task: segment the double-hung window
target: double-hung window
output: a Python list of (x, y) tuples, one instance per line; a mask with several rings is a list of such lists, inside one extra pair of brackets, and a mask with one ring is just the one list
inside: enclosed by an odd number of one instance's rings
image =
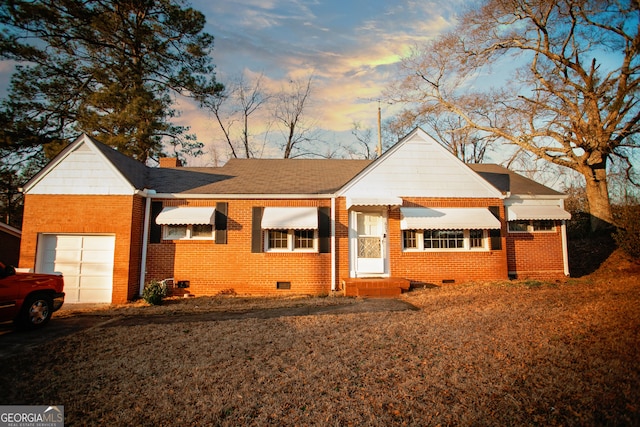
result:
[(162, 235), (164, 240), (213, 240), (215, 237), (215, 229), (214, 225), (215, 217), (215, 207), (165, 207), (156, 218), (156, 223), (162, 226)]
[(264, 232), (264, 248), (265, 252), (318, 252), (318, 209), (314, 207), (265, 207), (261, 222), (261, 226)]
[(487, 231), (478, 229), (468, 230), (426, 230), (403, 230), (403, 248), (407, 251), (447, 251), (451, 250), (455, 251), (466, 250), (484, 250), (488, 249), (487, 238)]
[(555, 221), (551, 220), (516, 220), (514, 221), (509, 221), (508, 226), (509, 232), (515, 233), (520, 232), (529, 233), (534, 232), (555, 231)]
[(489, 209), (472, 207), (468, 208), (439, 208), (401, 207), (401, 227), (403, 234), (403, 250), (408, 251), (476, 251), (489, 250), (489, 230), (501, 230), (500, 220), (493, 215)]

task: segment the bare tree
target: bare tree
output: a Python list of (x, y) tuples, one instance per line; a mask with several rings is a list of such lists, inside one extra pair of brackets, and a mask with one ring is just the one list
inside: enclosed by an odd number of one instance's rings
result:
[(413, 110), (405, 110), (392, 120), (391, 126), (395, 132), (407, 132), (417, 126), (421, 126), (433, 138), (461, 160), (466, 163), (480, 163), (484, 161), (487, 150), (497, 138), (495, 135), (477, 130), (467, 125), (463, 118), (448, 111), (432, 111), (431, 114), (416, 116)]
[[(227, 85), (224, 91), (214, 98), (206, 100), (205, 105), (213, 114), (223, 134), (224, 139), (230, 150), (231, 156), (235, 158), (242, 157), (250, 158), (256, 157), (257, 147), (250, 129), (250, 117), (257, 113), (270, 100), (270, 94), (262, 88), (263, 75), (261, 74), (254, 79), (247, 81), (244, 75), (234, 82)], [(239, 131), (237, 128), (239, 123)]]
[(291, 158), (301, 154), (310, 154), (307, 152), (299, 153), (295, 153), (296, 150), (300, 151), (304, 143), (310, 142), (316, 139), (313, 123), (306, 121), (305, 113), (309, 106), (312, 89), (313, 75), (304, 80), (291, 80), (288, 87), (282, 89), (276, 97), (276, 104), (274, 108), (274, 117), (280, 128), (283, 134), (285, 141), (283, 145), (283, 158)]
[(613, 155), (629, 160), (639, 146), (636, 135), (640, 130), (639, 78), (640, 69), (639, 5), (637, 1), (557, 0), (485, 0), (481, 6), (464, 14), (455, 29), (417, 49), (402, 61), (404, 76), (390, 91), (399, 101), (408, 103), (418, 117), (445, 111), (460, 116), (469, 128), (492, 134), (509, 144), (514, 144), (544, 160), (579, 172), (585, 180), (593, 231), (609, 227), (613, 220), (607, 184), (607, 165)]
[(364, 128), (360, 122), (353, 122), (351, 133), (354, 137), (356, 142), (355, 147), (351, 146), (344, 148), (350, 158), (367, 159), (375, 159), (377, 153), (371, 148), (374, 143), (372, 142), (373, 132), (371, 128)]

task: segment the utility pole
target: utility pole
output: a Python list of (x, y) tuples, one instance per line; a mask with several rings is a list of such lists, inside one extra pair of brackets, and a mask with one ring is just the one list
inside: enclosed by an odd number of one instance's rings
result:
[(380, 157), (382, 153), (382, 146), (381, 125), (381, 111), (380, 100), (378, 100), (378, 114), (377, 118), (378, 132), (378, 142), (376, 150), (377, 156), (378, 157)]

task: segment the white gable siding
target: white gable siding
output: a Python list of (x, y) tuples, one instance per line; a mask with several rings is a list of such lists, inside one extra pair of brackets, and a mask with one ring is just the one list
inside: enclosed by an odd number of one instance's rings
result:
[(76, 148), (55, 165), (28, 190), (28, 194), (71, 194), (94, 195), (133, 195), (134, 189), (111, 165), (101, 154), (86, 143), (80, 143)]
[(394, 147), (349, 185), (342, 194), (346, 196), (356, 197), (371, 196), (422, 197), (447, 197), (464, 198), (501, 197), (500, 193), (471, 170), (443, 147), (429, 137), (424, 132), (420, 131), (414, 133)]

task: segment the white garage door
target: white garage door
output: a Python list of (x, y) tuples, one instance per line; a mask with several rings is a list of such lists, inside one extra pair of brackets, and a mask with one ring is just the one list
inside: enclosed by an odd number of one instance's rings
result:
[(38, 245), (38, 260), (36, 271), (47, 273), (60, 272), (64, 275), (65, 285), (65, 303), (110, 303), (112, 298), (113, 272), (113, 266), (115, 242), (115, 236), (105, 235), (48, 235), (41, 235)]

